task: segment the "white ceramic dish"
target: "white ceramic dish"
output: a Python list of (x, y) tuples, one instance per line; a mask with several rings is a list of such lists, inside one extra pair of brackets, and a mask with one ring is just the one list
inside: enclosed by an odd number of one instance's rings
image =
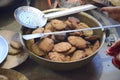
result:
[(6, 40), (0, 35), (0, 63), (2, 63), (5, 59), (7, 57), (8, 51), (8, 45)]

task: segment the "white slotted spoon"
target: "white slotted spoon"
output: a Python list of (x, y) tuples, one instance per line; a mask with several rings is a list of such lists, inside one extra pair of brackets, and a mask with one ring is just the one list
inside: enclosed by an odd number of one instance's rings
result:
[(88, 5), (85, 5), (74, 7), (64, 10), (56, 12), (45, 14), (43, 12), (36, 8), (28, 6), (23, 6), (16, 9), (14, 13), (15, 18), (17, 22), (26, 27), (31, 28), (43, 27), (47, 22), (48, 19), (56, 18), (59, 17), (72, 14), (77, 13), (83, 11), (85, 11), (97, 8), (97, 7), (91, 4), (86, 4)]

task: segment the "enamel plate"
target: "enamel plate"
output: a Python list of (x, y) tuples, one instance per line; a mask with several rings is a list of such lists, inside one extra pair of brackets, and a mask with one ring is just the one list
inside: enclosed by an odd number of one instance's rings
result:
[[(3, 68), (8, 69), (16, 67), (25, 61), (26, 61), (27, 57), (28, 59), (28, 54), (25, 50), (25, 47), (24, 50), (18, 54), (14, 55), (10, 55), (9, 52), (5, 60), (1, 65), (0, 63), (0, 67)], [(20, 37), (19, 33), (13, 31), (5, 30), (0, 30), (0, 35), (3, 36), (9, 46), (11, 44), (9, 43), (13, 40), (20, 42), (22, 41), (20, 41)], [(4, 41), (0, 39), (0, 55), (1, 53), (1, 49), (2, 51), (3, 49), (2, 54), (6, 55), (5, 54), (5, 52), (3, 53), (3, 51), (8, 51), (7, 50), (7, 49), (5, 45), (6, 44), (2, 42)], [(0, 56), (1, 58), (1, 55)]]
[(0, 35), (0, 63), (2, 63), (5, 59), (7, 57), (8, 51), (8, 45), (6, 40)]

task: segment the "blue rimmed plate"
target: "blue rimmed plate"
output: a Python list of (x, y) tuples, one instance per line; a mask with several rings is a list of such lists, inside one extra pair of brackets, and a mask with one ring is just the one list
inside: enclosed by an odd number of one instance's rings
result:
[(0, 35), (0, 63), (2, 63), (4, 61), (8, 54), (8, 44), (6, 40)]

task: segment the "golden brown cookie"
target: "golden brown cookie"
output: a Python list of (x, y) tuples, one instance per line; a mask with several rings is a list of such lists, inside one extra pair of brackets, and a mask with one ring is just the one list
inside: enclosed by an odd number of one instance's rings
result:
[(91, 36), (85, 37), (86, 40), (93, 42), (100, 39), (100, 37), (95, 35)]
[(39, 44), (40, 51), (41, 50), (45, 52), (48, 52), (52, 50), (54, 46), (54, 41), (52, 39), (45, 37), (47, 38), (42, 39)]
[(71, 59), (71, 57), (70, 56), (66, 56), (65, 59), (65, 61), (70, 61)]
[(82, 49), (87, 47), (87, 41), (86, 41), (81, 37), (73, 36), (69, 36), (68, 39), (69, 42), (74, 46), (78, 48), (82, 48)]
[(64, 34), (59, 34), (55, 35), (55, 39), (58, 41), (64, 41), (67, 37), (66, 33), (62, 33)]
[(67, 25), (66, 29), (67, 28), (68, 30), (75, 29), (70, 21), (66, 20), (65, 23)]
[(79, 60), (85, 57), (86, 56), (85, 52), (81, 50), (78, 50), (74, 52), (72, 58), (71, 56), (71, 61), (78, 60)]
[(26, 47), (31, 50), (31, 46), (35, 43), (34, 39), (29, 39), (31, 40), (26, 40)]
[(76, 47), (72, 47), (69, 51), (65, 52), (66, 55), (68, 55), (72, 53), (76, 50)]
[[(91, 28), (88, 26), (88, 25), (82, 22), (80, 24), (79, 22), (77, 29)], [(93, 30), (85, 30), (84, 32), (83, 30), (83, 35), (88, 36), (92, 36), (93, 34)]]
[(77, 32), (68, 33), (72, 36), (83, 36), (83, 32), (81, 31)]
[(85, 49), (85, 54), (88, 56), (92, 54), (93, 54), (92, 48), (90, 47)]
[(61, 62), (65, 61), (66, 58), (64, 57), (66, 56), (60, 53), (54, 52), (49, 52), (48, 57), (49, 55), (50, 60), (57, 62)]
[(54, 30), (51, 24), (52, 23), (47, 23), (45, 26), (45, 30), (49, 30), (49, 31), (53, 32)]
[(45, 53), (39, 49), (39, 48), (37, 44), (33, 44), (31, 47), (31, 51), (36, 54), (36, 55), (41, 56), (45, 55)]
[(72, 47), (70, 43), (66, 42), (61, 42), (57, 44), (55, 44), (53, 51), (58, 52), (65, 52), (71, 49)]
[(93, 48), (92, 50), (95, 51), (100, 47), (100, 42), (98, 40), (94, 43)]
[(74, 17), (68, 17), (68, 21), (76, 23), (79, 23), (80, 21), (78, 18)]
[(39, 28), (35, 29), (32, 33), (32, 34), (39, 33), (43, 33), (44, 29), (45, 28)]
[(52, 32), (50, 30), (44, 30), (44, 33)]
[(78, 24), (74, 22), (72, 22), (73, 27), (76, 29), (78, 26)]
[(21, 49), (17, 49), (12, 47), (12, 46), (9, 45), (9, 47), (8, 54), (13, 55), (15, 55), (21, 52)]
[(21, 49), (23, 47), (21, 43), (17, 41), (12, 41), (14, 40), (10, 41), (10, 46), (14, 47), (12, 48)]
[(65, 29), (67, 25), (62, 21), (57, 19), (53, 19), (55, 20), (51, 20), (51, 23), (54, 29), (59, 30), (57, 31)]
[(66, 20), (65, 23), (67, 25), (66, 29), (70, 30), (77, 29), (75, 28), (79, 25), (75, 22), (71, 22), (68, 20)]

